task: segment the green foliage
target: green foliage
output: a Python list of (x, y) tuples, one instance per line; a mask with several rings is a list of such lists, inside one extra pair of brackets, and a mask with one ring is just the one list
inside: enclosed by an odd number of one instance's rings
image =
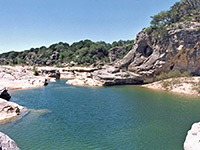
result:
[(39, 74), (37, 70), (36, 66), (33, 66), (33, 71), (35, 76), (38, 76)]
[(127, 50), (131, 49), (133, 45), (132, 46), (133, 41), (132, 40), (128, 40), (126, 41), (120, 40), (111, 44), (102, 41), (98, 42), (93, 42), (89, 40), (81, 40), (70, 45), (67, 43), (60, 42), (56, 44), (52, 44), (51, 46), (47, 47), (43, 46), (39, 48), (31, 48), (30, 50), (26, 50), (22, 52), (16, 52), (12, 51), (7, 53), (0, 54), (0, 64), (8, 64), (10, 65), (15, 64), (13, 65), (17, 64), (24, 65), (22, 64), (33, 65), (56, 65), (60, 66), (62, 64), (69, 64), (73, 61), (75, 64), (84, 66), (93, 64), (96, 65), (109, 63), (109, 56), (108, 58), (109, 50), (115, 46), (120, 46), (129, 45), (127, 49)]
[(124, 77), (126, 77), (126, 78), (131, 76), (129, 75), (131, 74), (125, 74)]
[[(165, 38), (168, 34), (167, 32), (167, 28), (168, 26), (177, 27), (172, 24), (182, 21), (191, 21), (194, 19), (199, 22), (200, 20), (199, 16), (200, 8), (200, 1), (198, 0), (182, 0), (181, 2), (177, 2), (167, 11), (162, 11), (159, 13), (153, 16), (151, 16), (152, 19), (150, 23), (151, 23), (151, 26), (145, 29), (145, 31), (148, 35), (151, 34), (152, 34), (155, 39), (161, 38), (161, 40)], [(178, 28), (180, 28), (181, 30), (182, 27), (179, 23)]]
[(167, 90), (174, 88), (172, 87), (176, 85), (177, 87), (177, 85), (180, 86), (181, 85), (181, 81), (178, 79), (173, 78), (172, 80), (165, 80), (160, 83), (162, 83), (162, 87), (163, 87)]

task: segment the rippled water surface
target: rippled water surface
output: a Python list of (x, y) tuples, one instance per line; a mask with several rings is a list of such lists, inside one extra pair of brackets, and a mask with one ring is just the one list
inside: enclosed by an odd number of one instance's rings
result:
[(183, 149), (183, 144), (187, 131), (193, 122), (200, 121), (200, 99), (196, 97), (175, 94), (164, 92), (154, 91), (134, 86), (117, 86), (102, 88), (81, 87), (65, 85), (65, 80), (60, 80), (55, 83), (51, 83), (46, 87), (24, 90), (10, 91), (13, 101), (34, 110), (18, 119), (13, 119), (6, 123), (0, 125), (0, 130), (14, 139), (22, 150), (108, 150), (179, 150)]

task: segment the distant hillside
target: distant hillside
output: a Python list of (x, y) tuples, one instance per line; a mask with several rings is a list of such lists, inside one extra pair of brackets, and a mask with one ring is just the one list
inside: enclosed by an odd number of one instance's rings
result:
[[(13, 51), (1, 54), (0, 55), (0, 64), (3, 65), (16, 65), (20, 64), (44, 66), (55, 65), (59, 66), (74, 65), (96, 65), (109, 63), (109, 55), (110, 49), (114, 48), (115, 47), (118, 49), (123, 49), (123, 53), (119, 53), (121, 54), (120, 58), (123, 55), (127, 54), (128, 51), (130, 51), (133, 45), (133, 41), (127, 40), (129, 41), (123, 41), (121, 40), (117, 42), (116, 41), (111, 44), (102, 41), (100, 42), (93, 42), (89, 40), (86, 40), (82, 41), (76, 42), (70, 45), (67, 43), (59, 42), (61, 43), (54, 44), (48, 47), (43, 46), (39, 48), (31, 48), (30, 50), (26, 50), (22, 52), (17, 52)], [(117, 53), (116, 56), (117, 58)]]

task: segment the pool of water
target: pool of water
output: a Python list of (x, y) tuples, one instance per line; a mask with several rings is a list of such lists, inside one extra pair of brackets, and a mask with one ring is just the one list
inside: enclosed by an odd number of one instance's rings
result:
[(66, 80), (59, 80), (57, 83), (51, 83), (45, 87), (23, 90), (10, 91), (13, 101), (28, 108), (33, 109), (30, 113), (18, 119), (13, 119), (8, 122), (0, 124), (0, 130), (13, 138), (22, 150), (106, 150), (179, 150), (183, 149), (183, 144), (188, 130), (194, 122), (200, 121), (200, 99), (197, 97), (174, 94), (166, 92), (155, 91), (134, 86), (118, 86), (98, 88), (73, 86), (65, 84)]

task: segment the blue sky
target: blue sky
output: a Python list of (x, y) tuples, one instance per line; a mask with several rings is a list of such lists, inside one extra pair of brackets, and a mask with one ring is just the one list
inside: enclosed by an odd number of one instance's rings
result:
[(149, 26), (150, 16), (154, 15), (162, 10), (168, 10), (177, 0), (0, 0), (0, 53), (13, 50), (18, 51), (29, 49), (33, 47), (47, 46), (61, 41), (64, 42), (71, 43), (86, 39), (89, 39), (93, 41), (103, 41), (110, 42), (121, 40), (133, 40), (138, 32), (143, 28)]

